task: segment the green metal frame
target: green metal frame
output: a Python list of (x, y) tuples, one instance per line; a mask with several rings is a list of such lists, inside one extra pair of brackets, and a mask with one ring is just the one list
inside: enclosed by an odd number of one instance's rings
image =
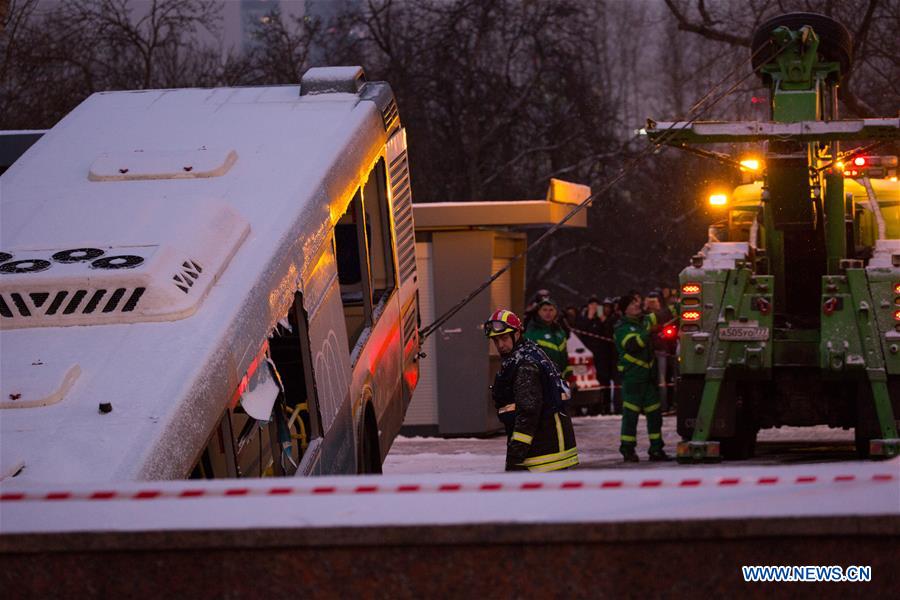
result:
[[(900, 282), (900, 269), (896, 268), (875, 275), (870, 283), (867, 271), (848, 261), (845, 222), (847, 210), (842, 173), (836, 169), (817, 169), (822, 160), (839, 156), (838, 139), (899, 138), (900, 119), (884, 119), (822, 122), (828, 82), (839, 79), (839, 63), (818, 61), (819, 37), (807, 25), (794, 32), (781, 26), (771, 36), (779, 50), (773, 61), (761, 68), (771, 82), (773, 123), (649, 123), (648, 137), (669, 144), (732, 142), (768, 139), (807, 145), (806, 164), (774, 161), (766, 173), (766, 186), (771, 190), (810, 190), (810, 198), (763, 197), (761, 220), (770, 275), (754, 275), (754, 265), (738, 264), (734, 269), (706, 270), (693, 266), (684, 271), (680, 280), (702, 282), (704, 314), (699, 332), (682, 332), (681, 356), (684, 373), (706, 374), (691, 441), (679, 444), (678, 459), (682, 462), (715, 459), (720, 455), (717, 442), (712, 441), (716, 412), (728, 370), (739, 369), (743, 377), (770, 377), (774, 365), (818, 367), (825, 378), (853, 377), (869, 383), (883, 440), (878, 445), (884, 455), (896, 455), (900, 448), (888, 387), (888, 372), (900, 374), (900, 331), (893, 342), (889, 338), (895, 327), (890, 314), (897, 307), (891, 295), (889, 305), (884, 297), (893, 291), (893, 282)], [(809, 203), (810, 208), (788, 214), (792, 217), (807, 210), (818, 219), (824, 218), (824, 235), (826, 262), (821, 291), (821, 324), (819, 329), (775, 330), (772, 315), (775, 306), (785, 306), (785, 228), (775, 226), (772, 203)], [(764, 342), (720, 340), (720, 330), (734, 321), (752, 320), (769, 328), (770, 338)], [(765, 315), (756, 310), (755, 297), (762, 294), (769, 300), (773, 309)], [(876, 308), (873, 292), (881, 299)]]

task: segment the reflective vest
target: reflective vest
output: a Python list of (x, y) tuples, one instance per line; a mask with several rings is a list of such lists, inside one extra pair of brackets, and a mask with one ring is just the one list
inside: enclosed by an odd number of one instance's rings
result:
[(652, 313), (640, 319), (629, 317), (624, 317), (617, 323), (614, 336), (618, 353), (618, 369), (626, 380), (636, 382), (653, 381), (652, 373), (655, 357), (650, 331), (656, 324), (656, 316)]
[(571, 369), (568, 363), (567, 341), (568, 335), (563, 328), (555, 324), (546, 324), (536, 317), (529, 322), (524, 337), (536, 343), (554, 363), (565, 379)]

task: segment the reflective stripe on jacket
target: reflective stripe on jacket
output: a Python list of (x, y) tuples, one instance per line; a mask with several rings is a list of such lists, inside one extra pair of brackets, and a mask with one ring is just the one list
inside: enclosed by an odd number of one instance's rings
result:
[(619, 357), (618, 370), (623, 373), (623, 377), (631, 381), (650, 381), (655, 358), (650, 331), (656, 324), (656, 317), (652, 313), (640, 319), (624, 317), (617, 324), (614, 336)]
[(511, 400), (515, 403), (515, 424), (507, 446), (507, 467), (526, 468), (533, 471), (551, 471), (571, 467), (578, 463), (574, 431), (571, 421), (564, 408), (559, 372), (543, 351), (533, 342), (524, 339), (503, 362), (495, 380), (493, 391), (495, 405), (504, 406)]
[(534, 342), (541, 348), (554, 363), (561, 374), (566, 377), (571, 369), (568, 363), (567, 340), (568, 336), (565, 330), (557, 324), (546, 324), (538, 318), (534, 318), (529, 323), (525, 334), (525, 338)]

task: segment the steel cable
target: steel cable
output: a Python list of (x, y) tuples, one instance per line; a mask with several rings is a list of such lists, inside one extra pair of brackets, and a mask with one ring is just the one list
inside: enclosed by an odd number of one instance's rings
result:
[[(661, 135), (657, 140), (636, 155), (597, 191), (591, 194), (523, 250), (509, 260), (509, 262), (452, 307), (419, 331), (420, 341), (426, 339), (502, 275), (508, 271), (512, 266), (559, 229), (579, 212), (621, 180), (646, 157), (664, 145), (668, 139), (677, 132), (686, 129), (731, 93), (750, 76), (756, 73), (760, 67), (754, 69), (704, 107), (704, 102), (717, 89), (734, 76), (737, 71), (743, 67), (771, 44), (771, 39), (768, 44), (763, 44), (745, 61), (736, 67), (699, 100), (692, 107), (688, 114), (695, 111), (700, 111), (676, 129), (674, 124)], [(772, 60), (780, 55), (789, 46), (785, 45), (774, 54)], [(628, 141), (633, 141), (637, 136)]]

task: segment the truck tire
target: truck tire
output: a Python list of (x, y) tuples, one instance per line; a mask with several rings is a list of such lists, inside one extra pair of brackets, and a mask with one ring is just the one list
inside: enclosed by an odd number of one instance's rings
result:
[[(771, 32), (782, 26), (795, 30), (807, 25), (811, 26), (819, 38), (819, 53), (825, 60), (840, 63), (840, 77), (846, 77), (852, 70), (853, 47), (851, 35), (844, 25), (830, 17), (821, 14), (804, 12), (795, 12), (776, 16), (762, 23), (754, 32), (751, 43), (752, 64), (755, 71), (772, 60), (778, 50), (768, 44)], [(764, 82), (768, 83), (766, 74), (758, 73)]]
[(759, 429), (751, 398), (756, 390), (752, 388), (746, 396), (741, 397), (735, 411), (734, 436), (720, 440), (720, 449), (723, 458), (727, 460), (745, 460), (751, 458), (755, 455), (756, 440)]
[(727, 460), (745, 460), (751, 458), (755, 455), (756, 440), (758, 431), (753, 423), (749, 421), (737, 421), (736, 426), (735, 437), (720, 440), (720, 449), (722, 457)]
[(697, 416), (705, 380), (705, 375), (682, 375), (676, 379), (676, 384), (673, 390), (676, 408), (677, 431), (682, 440), (687, 441), (691, 439), (694, 431), (694, 423)]

